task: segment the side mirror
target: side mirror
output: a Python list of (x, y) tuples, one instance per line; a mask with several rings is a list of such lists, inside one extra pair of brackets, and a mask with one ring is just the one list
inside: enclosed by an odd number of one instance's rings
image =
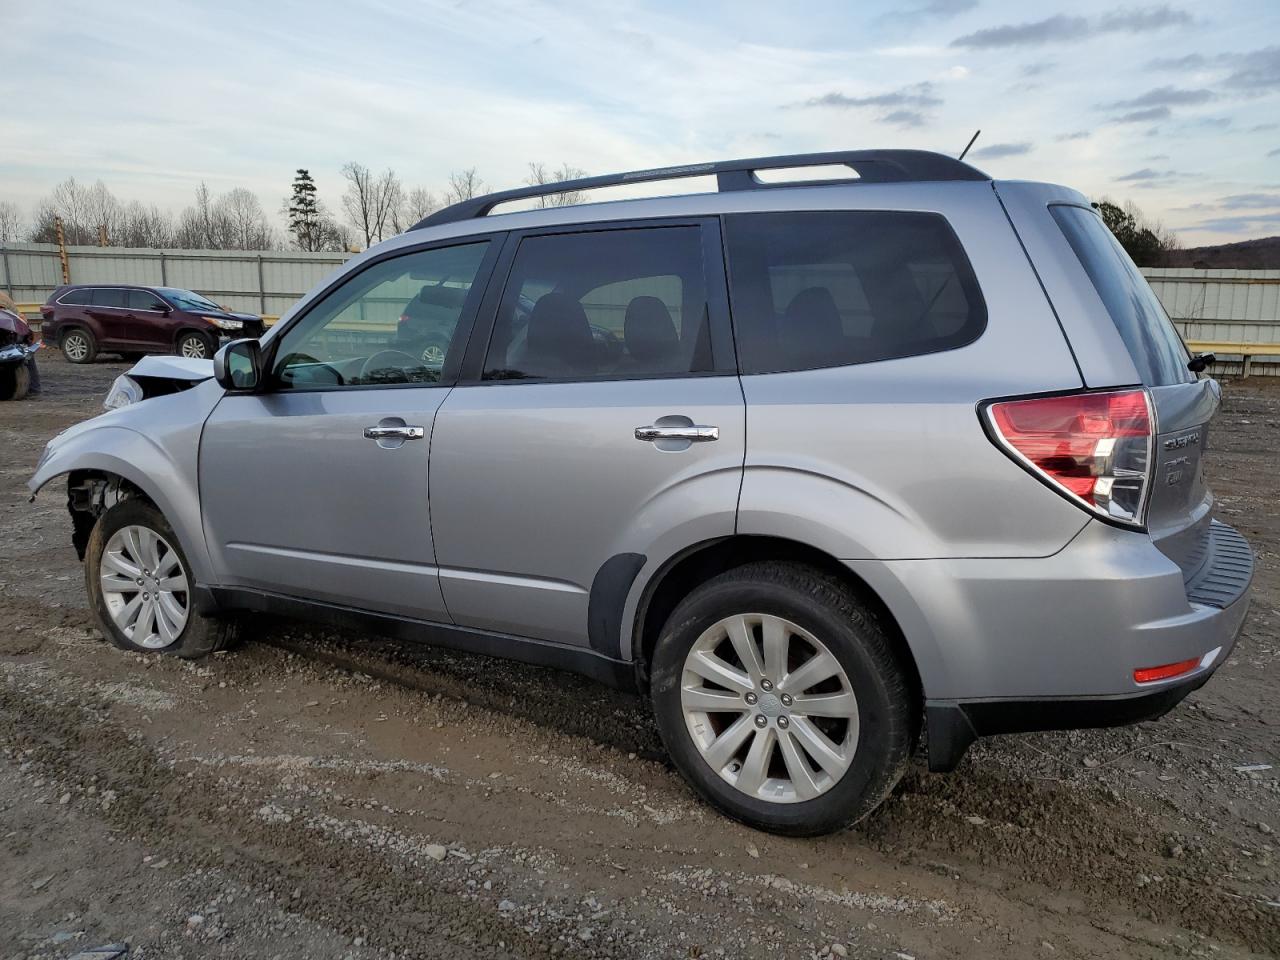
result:
[(214, 378), (225, 390), (243, 392), (255, 390), (262, 382), (261, 353), (259, 341), (255, 339), (241, 339), (230, 342), (217, 351), (213, 359)]

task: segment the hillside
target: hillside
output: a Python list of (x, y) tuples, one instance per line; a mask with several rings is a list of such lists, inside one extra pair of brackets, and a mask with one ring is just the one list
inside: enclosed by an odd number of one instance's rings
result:
[(1280, 235), (1231, 243), (1169, 251), (1164, 254), (1165, 265), (1177, 267), (1255, 269), (1280, 269)]

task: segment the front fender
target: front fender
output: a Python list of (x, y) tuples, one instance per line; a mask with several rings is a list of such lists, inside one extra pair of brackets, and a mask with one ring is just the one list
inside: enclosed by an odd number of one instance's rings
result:
[(185, 391), (147, 399), (74, 425), (49, 442), (28, 484), (33, 496), (53, 478), (79, 470), (102, 471), (127, 479), (157, 505), (175, 532), (198, 583), (212, 583), (212, 569), (200, 512), (198, 473), (199, 446), (202, 426), (224, 393), (214, 380), (206, 380)]

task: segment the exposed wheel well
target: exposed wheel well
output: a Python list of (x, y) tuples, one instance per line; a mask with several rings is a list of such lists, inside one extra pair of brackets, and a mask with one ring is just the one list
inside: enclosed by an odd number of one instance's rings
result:
[(68, 474), (67, 485), (68, 496), (67, 505), (73, 524), (72, 541), (79, 557), (83, 562), (90, 536), (99, 516), (117, 503), (125, 499), (141, 499), (156, 506), (146, 493), (126, 479), (116, 474), (99, 470), (73, 470)]
[(886, 605), (869, 585), (836, 559), (816, 548), (799, 542), (775, 537), (739, 535), (698, 545), (673, 558), (650, 581), (638, 605), (632, 640), (632, 650), (638, 685), (647, 692), (651, 658), (663, 625), (682, 599), (701, 584), (720, 574), (746, 564), (761, 561), (788, 561), (806, 565), (826, 573), (846, 585), (873, 614), (893, 643), (918, 697), (922, 696), (922, 685), (914, 658), (902, 630)]

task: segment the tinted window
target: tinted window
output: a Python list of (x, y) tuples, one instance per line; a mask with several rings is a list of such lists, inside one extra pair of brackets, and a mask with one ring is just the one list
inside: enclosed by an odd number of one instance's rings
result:
[(140, 290), (128, 290), (127, 295), (127, 304), (132, 309), (154, 311), (164, 310), (164, 304), (154, 294)]
[(90, 303), (91, 290), (87, 288), (79, 288), (68, 292), (59, 299), (59, 303), (69, 305), (82, 305)]
[(485, 379), (585, 379), (605, 377), (671, 376), (710, 368), (710, 359), (700, 228), (692, 226), (619, 230), (529, 237), (521, 242), (508, 279), (485, 363)]
[(1146, 280), (1096, 212), (1082, 207), (1055, 204), (1051, 211), (1106, 307), (1144, 383), (1152, 386), (1194, 381), (1195, 377), (1186, 367), (1190, 357), (1178, 333)]
[(91, 301), (93, 305), (105, 307), (125, 307), (127, 303), (127, 290), (119, 288), (98, 288), (93, 290)]
[(970, 265), (955, 235), (942, 217), (934, 214), (886, 212), (805, 212), (801, 213), (733, 215), (725, 218), (731, 293), (740, 364), (744, 374), (829, 367), (929, 353), (958, 347), (973, 341), (985, 328), (986, 310)]
[(422, 251), (384, 260), (358, 273), (322, 299), (282, 337), (273, 373), (280, 387), (351, 386), (436, 382), (449, 352), (465, 347), (455, 335), (464, 312), (472, 309), (472, 293), (489, 241)]

